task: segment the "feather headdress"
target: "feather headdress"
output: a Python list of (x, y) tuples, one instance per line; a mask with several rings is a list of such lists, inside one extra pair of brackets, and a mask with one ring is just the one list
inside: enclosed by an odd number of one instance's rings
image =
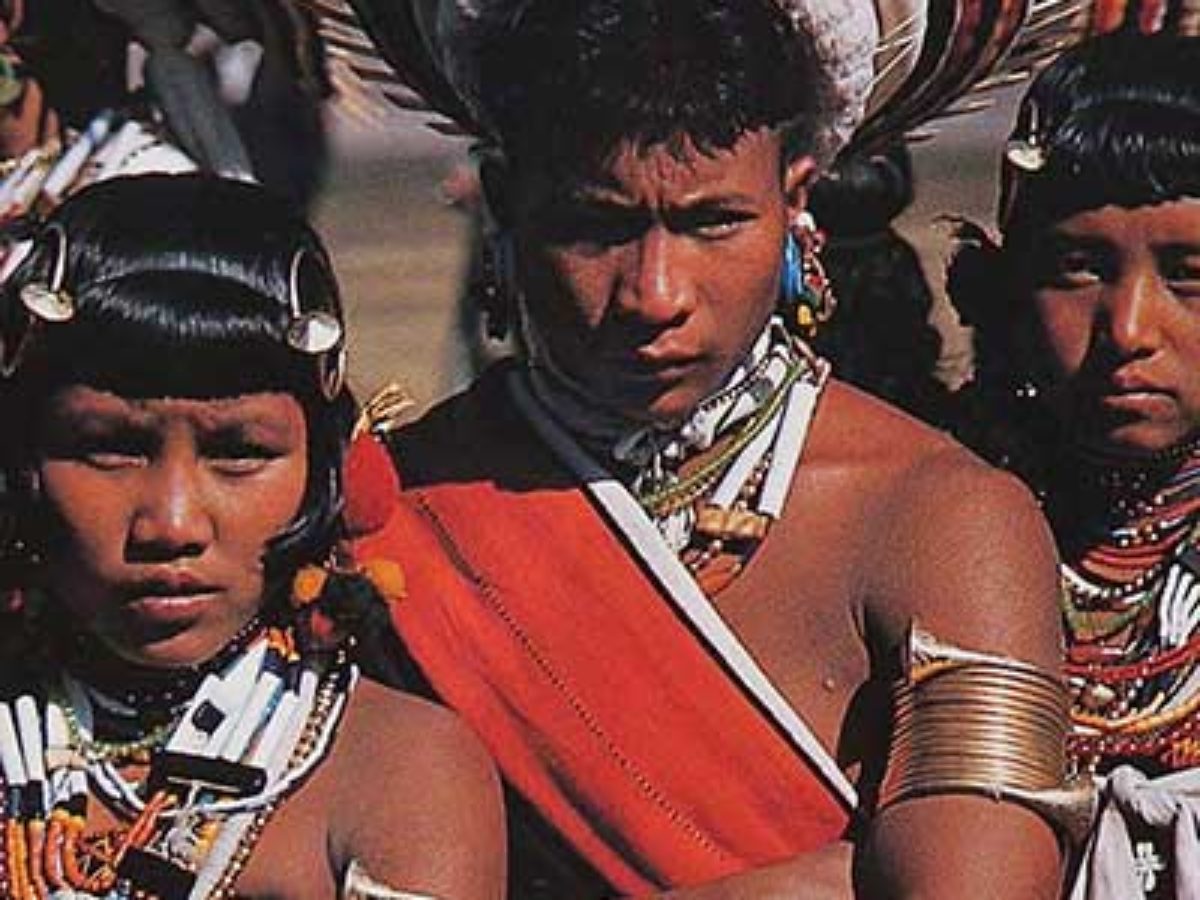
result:
[[(1025, 78), (1065, 48), (1089, 36), (1122, 28), (1189, 33), (1200, 31), (1200, 0), (774, 0), (796, 24), (797, 39), (811, 40), (833, 88), (832, 109), (817, 151), (827, 159), (842, 147), (872, 148), (909, 133), (933, 119), (970, 112), (988, 104), (981, 92)], [(438, 116), (429, 122), (436, 130), (486, 135), (486, 112), (481, 109), (471, 50), (477, 34), (493, 22), (518, 15), (528, 0), (304, 0), (317, 15), (334, 67), (335, 80), (350, 96), (365, 97), (363, 87), (403, 108), (423, 108)]]

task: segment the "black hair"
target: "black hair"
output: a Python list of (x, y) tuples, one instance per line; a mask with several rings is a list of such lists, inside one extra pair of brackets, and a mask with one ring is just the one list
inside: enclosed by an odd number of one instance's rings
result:
[(664, 145), (679, 153), (685, 139), (705, 154), (728, 149), (745, 133), (767, 127), (783, 131), (787, 159), (815, 149), (816, 134), (828, 111), (829, 83), (810, 41), (796, 35), (797, 25), (771, 0), (530, 0), (512, 17), (490, 24), (476, 35), (480, 105), (510, 160), (575, 164), (604, 162), (625, 141), (644, 147)]
[(941, 350), (941, 338), (928, 321), (933, 299), (916, 251), (891, 223), (913, 201), (914, 185), (910, 153), (901, 142), (874, 154), (842, 156), (811, 190), (807, 206), (826, 237), (820, 258), (838, 302), (837, 313), (819, 328), (812, 342), (815, 349), (833, 363), (838, 376), (928, 421), (940, 424), (946, 416), (946, 390), (934, 373)]
[[(288, 205), (258, 186), (201, 175), (150, 175), (106, 181), (86, 189), (65, 202), (39, 231), (30, 254), (0, 291), (0, 322), (8, 358), (21, 341), (27, 317), (20, 292), (28, 285), (58, 286), (73, 302), (74, 314), (67, 322), (36, 322), (28, 333), (15, 373), (7, 385), (6, 420), (32, 423), (50, 390), (69, 384), (86, 384), (126, 396), (209, 398), (263, 391), (290, 392), (302, 404), (309, 429), (309, 478), (298, 517), (269, 545), (265, 561), (269, 577), (285, 575), (302, 562), (323, 556), (333, 542), (342, 501), (341, 465), (354, 405), (344, 388), (330, 399), (326, 363), (289, 346), (294, 277), (302, 310), (322, 309), (341, 319), (340, 302), (330, 263), (318, 237)], [(5, 461), (11, 471), (34, 452), (28, 433)]]
[(808, 198), (808, 207), (823, 231), (831, 237), (842, 239), (871, 236), (889, 228), (892, 221), (911, 205), (914, 198), (914, 181), (911, 156), (904, 142), (897, 142), (875, 153), (845, 155), (837, 159), (827, 172), (813, 185)]
[(1083, 210), (1114, 204), (1129, 207), (1186, 196), (1200, 196), (1200, 39), (1169, 34), (1146, 35), (1121, 31), (1085, 42), (1065, 52), (1035, 80), (1022, 102), (1014, 137), (1038, 147), (1045, 164), (1034, 171), (1017, 174), (1005, 225), (1011, 235), (1039, 221), (1053, 221)]

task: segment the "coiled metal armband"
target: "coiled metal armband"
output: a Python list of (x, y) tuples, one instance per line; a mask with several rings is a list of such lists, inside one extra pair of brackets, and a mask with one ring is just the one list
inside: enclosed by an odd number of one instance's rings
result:
[(942, 643), (916, 627), (911, 630), (904, 675), (894, 687), (894, 730), (886, 775), (880, 790), (879, 811), (910, 798), (941, 794), (973, 794), (1022, 805), (1037, 813), (1072, 840), (1080, 840), (1086, 833), (1095, 809), (1095, 791), (1089, 782), (1067, 782), (1065, 744), (1069, 725), (1066, 688), (1060, 678), (1033, 665), (1004, 657), (968, 651)]

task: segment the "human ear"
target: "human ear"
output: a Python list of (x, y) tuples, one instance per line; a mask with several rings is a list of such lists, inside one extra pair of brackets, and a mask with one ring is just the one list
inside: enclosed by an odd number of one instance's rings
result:
[(784, 169), (783, 178), (783, 190), (788, 222), (793, 224), (806, 208), (809, 192), (818, 175), (818, 164), (812, 156), (800, 156), (789, 162)]

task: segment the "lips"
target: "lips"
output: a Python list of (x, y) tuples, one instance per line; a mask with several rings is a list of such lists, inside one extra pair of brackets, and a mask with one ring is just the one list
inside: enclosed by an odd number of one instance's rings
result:
[(1101, 408), (1121, 417), (1133, 417), (1139, 419), (1156, 419), (1172, 415), (1175, 405), (1175, 394), (1157, 382), (1134, 372), (1119, 370), (1099, 385), (1097, 401)]
[(1122, 369), (1114, 372), (1107, 382), (1105, 393), (1109, 395), (1118, 396), (1138, 394), (1170, 395), (1171, 391), (1153, 380), (1138, 373)]
[(189, 572), (168, 572), (136, 580), (128, 584), (122, 592), (126, 598), (126, 608), (137, 616), (162, 621), (174, 621), (192, 618), (207, 604), (214, 600), (220, 592), (220, 587), (204, 580)]

